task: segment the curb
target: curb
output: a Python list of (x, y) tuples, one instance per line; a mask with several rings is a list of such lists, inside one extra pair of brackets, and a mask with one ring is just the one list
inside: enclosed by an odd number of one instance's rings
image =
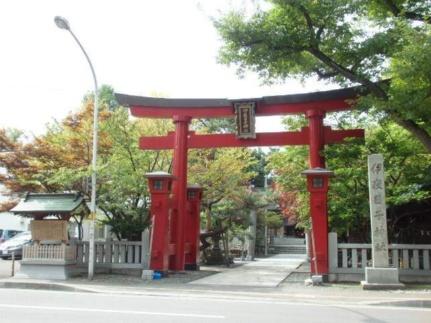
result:
[(78, 292), (95, 293), (99, 293), (93, 290), (75, 287), (56, 283), (49, 283), (27, 282), (0, 282), (0, 288), (21, 289), (47, 290), (57, 291)]
[(180, 296), (193, 297), (206, 297), (218, 299), (264, 299), (269, 302), (306, 302), (330, 305), (339, 304), (357, 304), (358, 302), (364, 305), (376, 307), (382, 306), (431, 309), (431, 290), (424, 294), (406, 295), (399, 297), (395, 293), (380, 295), (376, 293), (368, 291), (347, 297), (342, 296), (330, 293), (321, 293), (324, 287), (321, 287), (314, 292), (312, 287), (303, 287), (304, 289), (293, 288), (293, 293), (289, 287), (289, 283), (296, 287), (298, 282), (289, 282), (289, 276), (301, 276), (305, 274), (300, 270), (305, 266), (301, 264), (291, 271), (278, 286), (284, 286), (280, 289), (268, 288), (264, 287), (254, 288), (236, 288), (227, 284), (226, 289), (222, 288), (218, 289), (211, 285), (202, 285), (194, 286), (187, 283), (154, 287), (148, 286), (141, 288), (136, 288), (116, 285), (82, 284), (73, 281), (69, 283), (61, 281), (11, 278), (0, 279), (0, 288), (15, 289), (28, 289), (50, 291), (120, 295), (140, 295), (160, 297), (176, 297)]
[[(99, 289), (94, 286), (89, 288), (77, 287), (59, 283), (45, 282), (28, 282), (18, 281), (16, 282), (4, 281), (0, 283), (0, 288), (17, 289), (27, 289), (53, 291), (105, 294), (144, 296), (167, 297), (178, 297), (178, 295), (185, 297), (197, 297), (199, 296), (220, 299), (238, 299), (251, 300), (260, 299), (269, 302), (287, 302), (292, 303), (304, 301), (325, 306), (333, 306), (335, 301), (339, 306), (341, 303), (335, 299), (331, 300), (334, 302), (326, 302), (322, 303), (317, 301), (317, 299), (310, 299), (308, 295), (292, 295), (272, 294), (252, 292), (225, 292), (221, 291), (209, 293), (205, 296), (199, 293), (201, 291), (183, 289), (173, 290), (154, 289), (137, 291), (135, 290), (119, 290)], [(385, 307), (422, 308), (427, 309), (431, 308), (431, 299), (417, 298), (409, 298), (405, 299), (387, 299), (375, 300), (367, 302), (360, 302), (360, 306)], [(352, 299), (350, 302), (342, 302), (342, 305), (349, 305), (358, 304), (357, 301)]]

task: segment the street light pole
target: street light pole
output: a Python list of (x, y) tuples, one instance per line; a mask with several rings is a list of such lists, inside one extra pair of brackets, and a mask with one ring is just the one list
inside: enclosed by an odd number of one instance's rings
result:
[(94, 102), (93, 125), (93, 136), (92, 159), (91, 204), (90, 202), (91, 219), (89, 233), (89, 252), (88, 275), (88, 279), (92, 280), (94, 275), (95, 253), (95, 229), (96, 207), (96, 177), (97, 173), (96, 169), (97, 163), (98, 127), (98, 84), (94, 68), (88, 55), (81, 43), (72, 31), (69, 22), (64, 18), (57, 15), (54, 19), (57, 26), (61, 29), (67, 30), (72, 36), (82, 51), (90, 67), (94, 83)]

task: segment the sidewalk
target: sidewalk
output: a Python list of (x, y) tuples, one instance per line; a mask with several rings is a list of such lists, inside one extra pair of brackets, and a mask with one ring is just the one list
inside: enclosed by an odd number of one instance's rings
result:
[(257, 258), (255, 261), (249, 262), (233, 270), (227, 270), (220, 273), (190, 282), (189, 284), (198, 285), (239, 286), (262, 287), (276, 287), (306, 260), (306, 255), (297, 255), (279, 254), (268, 258)]
[(85, 277), (78, 277), (65, 281), (22, 279), (11, 278), (5, 279), (0, 279), (0, 287), (7, 288), (20, 288), (112, 294), (143, 295), (156, 295), (168, 297), (194, 297), (236, 299), (254, 299), (265, 300), (269, 302), (303, 302), (334, 305), (345, 304), (375, 304), (424, 307), (431, 307), (431, 285), (413, 285), (402, 291), (364, 291), (359, 284), (327, 284), (316, 287), (304, 285), (304, 277), (308, 277), (306, 264), (301, 265), (304, 259), (295, 255), (279, 255), (269, 258), (260, 258), (252, 262), (237, 263), (232, 267), (202, 267), (200, 271), (189, 271), (182, 273), (174, 273), (160, 280), (151, 280), (145, 281), (138, 277), (119, 275), (96, 275), (91, 282)]

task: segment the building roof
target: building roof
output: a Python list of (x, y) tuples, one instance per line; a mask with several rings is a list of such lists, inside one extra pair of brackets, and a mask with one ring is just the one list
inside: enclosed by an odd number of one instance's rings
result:
[(9, 211), (15, 214), (26, 216), (39, 215), (37, 214), (54, 215), (62, 215), (77, 214), (82, 212), (89, 213), (89, 210), (81, 193), (27, 193), (25, 197), (13, 208)]

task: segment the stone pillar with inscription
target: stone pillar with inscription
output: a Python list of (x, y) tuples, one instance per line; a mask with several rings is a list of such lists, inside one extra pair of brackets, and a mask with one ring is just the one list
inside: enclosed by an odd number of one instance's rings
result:
[(372, 267), (365, 267), (365, 281), (361, 281), (364, 289), (397, 289), (405, 287), (399, 281), (399, 275), (398, 268), (390, 267), (389, 265), (388, 242), (385, 197), (384, 166), (382, 154), (374, 154), (368, 156), (368, 174), (369, 190), (370, 212), (371, 227), (372, 247)]

